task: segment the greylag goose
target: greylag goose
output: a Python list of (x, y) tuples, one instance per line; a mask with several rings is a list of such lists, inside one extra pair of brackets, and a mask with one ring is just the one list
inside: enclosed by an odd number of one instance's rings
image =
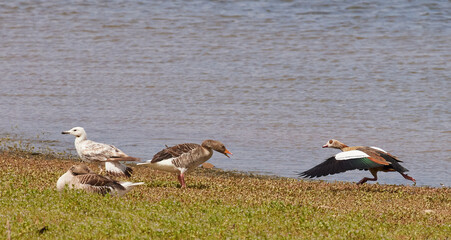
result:
[(140, 159), (129, 156), (115, 146), (102, 143), (95, 142), (87, 139), (87, 135), (85, 131), (82, 127), (75, 127), (67, 131), (63, 131), (62, 134), (69, 134), (75, 136), (75, 146), (77, 153), (82, 160), (86, 162), (95, 162), (99, 164), (100, 169), (102, 169), (101, 165), (104, 163), (105, 165), (105, 170), (108, 174), (119, 177), (130, 177), (133, 170), (118, 161), (139, 161)]
[(63, 190), (66, 185), (68, 185), (70, 189), (81, 189), (87, 192), (92, 193), (96, 193), (104, 195), (108, 193), (115, 195), (122, 196), (131, 190), (133, 187), (144, 184), (143, 182), (136, 183), (126, 182), (119, 182), (93, 172), (85, 165), (74, 165), (64, 174), (58, 179), (57, 184), (57, 190), (59, 191)]
[(322, 148), (333, 148), (340, 149), (342, 152), (331, 157), (322, 163), (304, 172), (300, 173), (300, 177), (319, 177), (338, 173), (356, 169), (363, 170), (369, 170), (373, 177), (374, 178), (369, 178), (365, 177), (356, 184), (362, 184), (368, 181), (375, 181), (378, 179), (377, 174), (380, 171), (386, 172), (393, 171), (397, 171), (406, 179), (416, 183), (415, 179), (405, 174), (408, 170), (400, 165), (401, 160), (380, 148), (374, 147), (356, 146), (350, 147), (334, 139), (330, 139)]
[(147, 165), (154, 169), (176, 173), (178, 174), (178, 180), (183, 188), (187, 187), (184, 178), (184, 174), (210, 159), (214, 150), (223, 154), (228, 157), (230, 157), (226, 154), (233, 154), (227, 150), (223, 143), (213, 140), (204, 140), (201, 145), (194, 143), (189, 143), (179, 144), (172, 147), (168, 147), (162, 150), (153, 156), (152, 160), (148, 160), (142, 163), (138, 163), (137, 165)]

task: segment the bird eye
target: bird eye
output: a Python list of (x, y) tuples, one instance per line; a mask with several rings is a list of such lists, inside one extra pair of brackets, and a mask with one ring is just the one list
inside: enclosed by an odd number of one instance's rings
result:
[(78, 131), (76, 129), (73, 131)]
[(333, 142), (333, 140), (329, 140), (329, 143), (332, 144)]

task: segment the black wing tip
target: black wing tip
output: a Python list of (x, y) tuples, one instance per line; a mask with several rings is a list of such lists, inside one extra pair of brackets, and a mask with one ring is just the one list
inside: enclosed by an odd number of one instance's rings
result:
[(99, 194), (103, 195), (104, 196), (110, 193), (111, 193), (111, 189), (107, 187), (104, 187), (100, 189)]
[(126, 167), (125, 171), (123, 172), (117, 172), (107, 171), (107, 174), (111, 176), (118, 177), (125, 177), (130, 178), (133, 172), (133, 169), (129, 167)]
[(305, 178), (309, 178), (320, 177), (315, 175), (316, 174), (311, 174), (307, 171), (303, 171), (305, 172), (300, 172), (296, 173), (298, 174), (298, 177)]
[(124, 173), (126, 176), (127, 177), (131, 177), (132, 173), (133, 173), (133, 169), (129, 167), (126, 167), (126, 169)]
[(303, 172), (298, 173), (298, 176), (304, 178), (317, 178), (336, 174), (341, 172), (343, 171), (335, 172), (331, 172), (326, 169), (319, 168), (318, 170), (317, 166), (313, 168)]

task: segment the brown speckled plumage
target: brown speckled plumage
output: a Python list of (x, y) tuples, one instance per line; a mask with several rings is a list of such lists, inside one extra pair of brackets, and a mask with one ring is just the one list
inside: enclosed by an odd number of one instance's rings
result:
[(184, 154), (188, 153), (194, 149), (198, 148), (201, 146), (199, 144), (193, 143), (186, 143), (182, 144), (179, 144), (172, 147), (168, 147), (162, 150), (153, 156), (151, 163), (153, 163), (161, 161), (166, 159), (178, 157)]
[(138, 165), (148, 165), (152, 168), (165, 171), (178, 173), (178, 178), (182, 186), (185, 187), (184, 177), (184, 173), (188, 172), (198, 166), (210, 159), (213, 153), (213, 150), (220, 152), (229, 157), (227, 154), (231, 154), (221, 142), (213, 140), (205, 140), (201, 145), (193, 143), (189, 143), (179, 144), (171, 147), (167, 147), (156, 154), (152, 159)]
[(140, 185), (144, 183), (135, 183), (125, 182), (121, 183), (117, 181), (105, 176), (99, 175), (90, 170), (86, 165), (74, 165), (64, 174), (58, 179), (57, 185), (57, 189), (62, 190), (66, 184), (71, 188), (84, 190), (90, 193), (96, 193), (104, 195), (108, 193), (122, 195), (129, 191), (133, 186)]

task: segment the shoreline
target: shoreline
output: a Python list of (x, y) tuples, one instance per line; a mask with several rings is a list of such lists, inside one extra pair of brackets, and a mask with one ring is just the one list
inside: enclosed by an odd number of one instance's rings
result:
[[(12, 151), (4, 149), (4, 146), (0, 145), (0, 154), (10, 152), (14, 154), (25, 155), (29, 155), (43, 157), (49, 159), (66, 161), (70, 161), (76, 164), (85, 164), (90, 165), (90, 164), (81, 161), (77, 155), (72, 154), (69, 152), (59, 152), (49, 148), (44, 148), (42, 147), (38, 148), (34, 146), (29, 143), (19, 143), (24, 145), (14, 146)], [(335, 183), (352, 184), (356, 184), (357, 182), (333, 180), (324, 180), (320, 178), (312, 178), (290, 177), (281, 176), (273, 174), (263, 174), (258, 172), (234, 170), (231, 170), (219, 168), (211, 164), (213, 167), (204, 168), (202, 165), (198, 167), (198, 172), (202, 169), (211, 173), (222, 175), (236, 175), (244, 177), (249, 177), (269, 179), (289, 179), (298, 181), (313, 182), (321, 182), (334, 184)], [(451, 188), (451, 187), (443, 185), (441, 186), (436, 186), (422, 185), (418, 186), (414, 184), (381, 184), (378, 182), (368, 182), (367, 185), (392, 186), (418, 187), (437, 188)], [(127, 163), (134, 168), (142, 168), (137, 166), (134, 162)], [(97, 169), (97, 166), (91, 164), (92, 168)], [(206, 163), (210, 164), (208, 161)]]
[[(15, 151), (20, 151), (31, 152), (37, 155), (41, 154), (45, 155), (54, 156), (58, 158), (62, 157), (76, 161), (78, 159), (74, 148), (64, 148), (60, 147), (60, 141), (48, 139), (43, 132), (35, 137), (25, 137), (24, 133), (7, 132), (5, 136), (0, 138), (0, 151), (11, 148)], [(216, 169), (220, 169), (223, 171), (237, 172), (243, 174), (269, 176), (308, 181), (318, 181), (332, 183), (336, 182), (355, 183), (362, 177), (367, 177), (372, 175), (367, 171), (359, 170), (348, 171), (350, 172), (358, 173), (353, 175), (348, 175), (348, 177), (343, 177), (345, 173), (330, 175), (319, 178), (303, 178), (295, 176), (290, 176), (278, 175), (274, 173), (268, 172), (251, 171), (222, 168), (215, 168)], [(446, 185), (448, 183), (440, 182), (442, 181), (428, 182), (420, 181), (420, 184), (413, 185), (412, 183), (399, 177), (400, 180), (392, 178), (388, 180), (381, 175), (380, 179), (376, 182), (368, 182), (368, 184), (389, 185), (412, 186), (437, 188), (446, 187), (451, 187)], [(310, 167), (312, 167), (316, 164), (320, 163), (324, 160), (319, 160), (316, 162), (311, 164)], [(359, 172), (367, 172), (363, 175)], [(132, 162), (130, 165), (135, 166)], [(307, 166), (304, 170), (308, 170)], [(206, 163), (210, 163), (208, 160)], [(382, 173), (385, 175), (388, 173)], [(299, 169), (298, 171), (303, 171)]]
[[(220, 239), (229, 238), (274, 238), (297, 239), (325, 238), (342, 239), (356, 238), (361, 239), (396, 239), (415, 238), (444, 239), (451, 235), (451, 188), (418, 187), (414, 186), (368, 184), (361, 185), (345, 182), (306, 181), (289, 178), (250, 174), (212, 169), (199, 168), (186, 176), (187, 188), (181, 190), (175, 175), (150, 169), (145, 167), (135, 167), (133, 176), (126, 181), (145, 182), (121, 198), (108, 195), (104, 196), (74, 190), (56, 191), (56, 180), (76, 162), (46, 155), (34, 155), (28, 152), (11, 152), (1, 151), (0, 156), (0, 225), (5, 226), (9, 223), (11, 238), (59, 237), (108, 239), (129, 238), (175, 239), (198, 238)], [(0, 231), (1, 237), (8, 234), (4, 226)], [(94, 164), (88, 164), (95, 171), (99, 170)]]

